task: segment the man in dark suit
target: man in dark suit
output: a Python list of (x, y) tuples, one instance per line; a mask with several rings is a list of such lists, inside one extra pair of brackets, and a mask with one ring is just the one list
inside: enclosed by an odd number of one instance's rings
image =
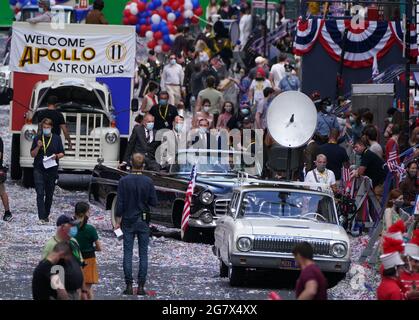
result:
[(145, 166), (146, 170), (156, 171), (160, 171), (160, 167), (155, 158), (155, 152), (159, 144), (155, 139), (156, 135), (156, 131), (154, 128), (154, 117), (150, 114), (146, 114), (143, 120), (141, 125), (135, 126), (129, 139), (123, 162), (121, 163), (120, 168), (125, 166), (129, 163), (131, 156), (135, 153), (140, 153), (144, 155), (145, 159)]
[(199, 130), (195, 135), (194, 139), (192, 141), (192, 148), (195, 149), (215, 149), (219, 148), (219, 140), (217, 136), (217, 135), (212, 134), (209, 129), (209, 121), (206, 119), (200, 119), (198, 124), (199, 126)]

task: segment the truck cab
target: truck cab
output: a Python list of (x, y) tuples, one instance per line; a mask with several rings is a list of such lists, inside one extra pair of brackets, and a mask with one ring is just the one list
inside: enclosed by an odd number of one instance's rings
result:
[(80, 173), (93, 170), (99, 160), (111, 167), (116, 167), (118, 162), (120, 135), (115, 123), (114, 119), (111, 93), (107, 85), (78, 78), (62, 78), (54, 80), (40, 81), (34, 87), (28, 112), (26, 114), (26, 124), (22, 127), (20, 137), (20, 153), (19, 162), (23, 172), (23, 182), (26, 187), (30, 187), (32, 183), (33, 170), (32, 166), (33, 162), (30, 152), (33, 138), (38, 134), (39, 112), (47, 108), (47, 101), (50, 96), (55, 96), (59, 99), (56, 108), (64, 116), (71, 139), (72, 145), (71, 150), (62, 133), (61, 136), (66, 155), (60, 162), (59, 172)]

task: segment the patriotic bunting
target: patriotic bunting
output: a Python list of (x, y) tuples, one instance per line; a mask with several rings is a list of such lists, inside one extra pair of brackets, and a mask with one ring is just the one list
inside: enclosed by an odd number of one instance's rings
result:
[[(352, 28), (350, 20), (332, 20), (310, 19), (306, 20), (300, 19), (297, 25), (297, 30), (294, 43), (294, 54), (303, 55), (307, 53), (311, 50), (318, 39), (325, 50), (336, 61), (340, 61), (343, 45), (343, 35), (346, 28), (348, 30), (345, 44), (344, 65), (351, 68), (357, 68), (372, 67), (375, 55), (379, 61), (388, 52), (395, 43), (402, 47), (403, 45), (403, 33), (402, 22), (370, 21), (365, 21), (365, 25), (360, 29)], [(418, 57), (418, 47), (416, 41), (417, 37), (414, 24), (412, 24), (411, 30), (409, 36), (406, 40), (410, 42), (411, 52), (412, 57)]]

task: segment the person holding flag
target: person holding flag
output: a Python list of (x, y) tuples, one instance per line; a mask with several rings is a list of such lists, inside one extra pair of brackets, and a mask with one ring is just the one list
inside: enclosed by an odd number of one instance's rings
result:
[(196, 182), (196, 178), (197, 174), (196, 165), (193, 165), (191, 172), (190, 180), (186, 191), (184, 207), (183, 209), (181, 223), (181, 238), (184, 239), (186, 231), (187, 231), (189, 227), (190, 207), (191, 207), (192, 195), (193, 195)]

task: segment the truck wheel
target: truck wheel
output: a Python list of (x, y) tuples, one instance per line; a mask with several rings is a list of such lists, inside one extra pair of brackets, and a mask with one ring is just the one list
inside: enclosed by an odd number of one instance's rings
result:
[(27, 188), (34, 188), (35, 184), (34, 186), (33, 168), (23, 168), (23, 177), (22, 182), (24, 187)]
[(114, 196), (112, 203), (111, 210), (111, 220), (112, 228), (114, 228), (116, 224), (116, 210), (117, 196)]
[(229, 266), (228, 269), (228, 275), (229, 281), (231, 286), (235, 287), (237, 286), (241, 286), (243, 283), (244, 278), (245, 274), (245, 270), (243, 267)]
[(223, 278), (228, 277), (229, 272), (228, 267), (220, 258), (220, 277)]
[(11, 165), (10, 172), (12, 181), (13, 180), (20, 180), (22, 177), (22, 169), (20, 165), (20, 134), (13, 134), (12, 136), (11, 157)]

